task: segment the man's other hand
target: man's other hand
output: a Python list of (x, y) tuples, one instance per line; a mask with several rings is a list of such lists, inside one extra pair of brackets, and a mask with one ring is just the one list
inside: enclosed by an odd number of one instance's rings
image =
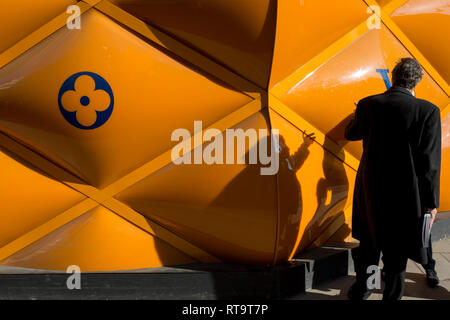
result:
[(431, 214), (430, 225), (430, 229), (431, 229), (435, 219), (437, 212), (437, 208), (425, 208), (425, 212)]

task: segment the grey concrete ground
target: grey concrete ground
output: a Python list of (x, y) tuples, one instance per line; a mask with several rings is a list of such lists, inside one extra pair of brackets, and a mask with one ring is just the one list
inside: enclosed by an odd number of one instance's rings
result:
[[(450, 300), (450, 238), (447, 238), (433, 243), (433, 257), (436, 261), (436, 268), (440, 281), (439, 287), (433, 288), (428, 287), (426, 282), (425, 273), (421, 265), (409, 260), (407, 268), (405, 291), (403, 299), (406, 300)], [(325, 283), (315, 288), (309, 289), (304, 293), (291, 298), (298, 300), (323, 300), (325, 299), (344, 300), (348, 299), (346, 295), (349, 288), (353, 283), (355, 279), (355, 274), (353, 273), (348, 276), (335, 279)], [(382, 297), (383, 281), (380, 289), (374, 292), (369, 298), (369, 300), (380, 300)]]

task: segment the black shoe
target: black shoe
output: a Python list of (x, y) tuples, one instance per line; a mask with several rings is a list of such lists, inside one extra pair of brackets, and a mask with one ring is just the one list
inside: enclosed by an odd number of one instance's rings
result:
[(350, 288), (347, 294), (348, 298), (351, 300), (367, 300), (371, 294), (372, 294), (373, 290), (368, 290), (367, 288), (363, 289), (356, 283), (354, 283)]
[(429, 270), (426, 270), (426, 274), (427, 282), (430, 287), (435, 288), (439, 283), (439, 279), (437, 274), (435, 270), (431, 269), (427, 269)]

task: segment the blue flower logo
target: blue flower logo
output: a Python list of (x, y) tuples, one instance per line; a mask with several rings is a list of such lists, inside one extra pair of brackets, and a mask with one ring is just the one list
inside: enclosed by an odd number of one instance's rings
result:
[(64, 81), (60, 89), (58, 97), (58, 102), (60, 110), (64, 118), (72, 125), (81, 129), (94, 129), (99, 127), (105, 123), (110, 117), (113, 111), (114, 99), (112, 90), (107, 81), (97, 74), (90, 72), (80, 72), (74, 74)]

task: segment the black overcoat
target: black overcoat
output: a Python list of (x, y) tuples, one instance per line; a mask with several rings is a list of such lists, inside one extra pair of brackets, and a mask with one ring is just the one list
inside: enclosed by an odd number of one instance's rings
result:
[(425, 208), (437, 208), (439, 204), (439, 196), (441, 153), (441, 133), (440, 110), (430, 102), (416, 98), (406, 88), (394, 86), (382, 94), (367, 97), (359, 101), (353, 118), (346, 128), (345, 135), (348, 140), (363, 140), (363, 152), (356, 178), (353, 203), (352, 226), (352, 234), (354, 238), (371, 243), (373, 247), (382, 250), (386, 248), (403, 251), (410, 258), (420, 263), (427, 263), (426, 252), (421, 243), (421, 220)]

